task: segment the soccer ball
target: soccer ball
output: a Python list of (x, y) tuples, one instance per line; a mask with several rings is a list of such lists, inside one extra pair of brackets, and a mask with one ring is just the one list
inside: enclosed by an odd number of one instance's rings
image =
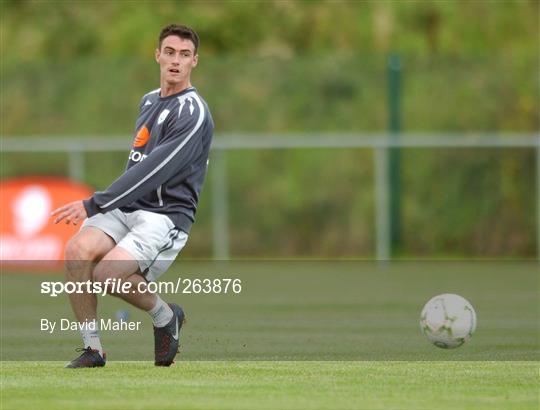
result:
[(476, 328), (477, 321), (475, 311), (471, 304), (461, 296), (454, 294), (441, 294), (430, 299), (423, 308), (420, 319), (420, 325), (422, 332), (435, 346), (447, 349), (459, 347), (470, 339)]

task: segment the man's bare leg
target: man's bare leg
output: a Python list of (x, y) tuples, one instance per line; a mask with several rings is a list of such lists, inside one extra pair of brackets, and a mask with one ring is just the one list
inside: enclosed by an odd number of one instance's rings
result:
[[(65, 254), (66, 280), (74, 282), (86, 282), (92, 279), (92, 271), (97, 261), (107, 254), (115, 245), (113, 239), (99, 229), (92, 227), (84, 228), (67, 243)], [(95, 294), (88, 292), (86, 293), (73, 293), (69, 294), (70, 303), (77, 319), (81, 325), (81, 334), (85, 350), (83, 354), (69, 363), (66, 367), (76, 368), (81, 367), (101, 367), (105, 365), (105, 355), (100, 341), (96, 318), (97, 308), (97, 298)], [(93, 327), (88, 326), (92, 322)], [(92, 365), (88, 366), (90, 361)]]
[(148, 311), (155, 306), (157, 297), (155, 294), (146, 291), (141, 292), (138, 287), (140, 283), (146, 282), (142, 276), (137, 262), (129, 252), (121, 247), (116, 246), (104, 256), (95, 268), (93, 272), (93, 280), (97, 282), (105, 283), (108, 278), (121, 280), (121, 284), (127, 282), (131, 284), (128, 292), (114, 293), (114, 296), (117, 296), (136, 307), (143, 310)]
[[(115, 243), (112, 238), (99, 229), (92, 227), (84, 228), (67, 243), (65, 254), (66, 280), (76, 282), (85, 282), (92, 279), (92, 271), (98, 261), (108, 253), (115, 247)], [(76, 318), (80, 322), (96, 320), (97, 302), (96, 295), (92, 293), (70, 293), (69, 297), (72, 308)]]
[(136, 307), (145, 311), (151, 316), (155, 327), (164, 327), (173, 317), (173, 312), (169, 305), (161, 299), (159, 295), (143, 290), (139, 289), (139, 284), (146, 282), (142, 276), (137, 262), (129, 252), (121, 247), (117, 246), (108, 253), (98, 264), (93, 272), (93, 280), (97, 282), (105, 283), (108, 278), (120, 280), (123, 283), (128, 281), (131, 285), (128, 292), (116, 293), (111, 293)]
[(156, 294), (138, 288), (138, 285), (145, 281), (141, 275), (137, 262), (127, 250), (117, 246), (102, 259), (93, 271), (93, 280), (97, 282), (106, 283), (107, 279), (120, 279), (131, 284), (129, 291), (115, 294), (132, 305), (144, 310), (151, 316), (154, 327), (155, 366), (171, 366), (178, 351), (179, 343), (179, 332), (185, 318), (182, 308), (175, 304), (169, 305)]

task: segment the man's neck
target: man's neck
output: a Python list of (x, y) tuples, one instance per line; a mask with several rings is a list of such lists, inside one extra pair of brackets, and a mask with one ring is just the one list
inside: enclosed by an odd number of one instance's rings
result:
[(191, 87), (191, 83), (189, 81), (185, 81), (187, 82), (184, 82), (172, 85), (168, 85), (167, 83), (161, 83), (160, 92), (160, 97), (164, 98), (174, 94), (176, 94), (190, 87)]

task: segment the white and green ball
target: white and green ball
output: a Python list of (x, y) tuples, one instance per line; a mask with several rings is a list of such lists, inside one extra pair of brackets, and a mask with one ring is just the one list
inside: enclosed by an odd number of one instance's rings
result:
[(455, 294), (441, 294), (430, 299), (425, 305), (421, 313), (420, 322), (420, 326), (423, 333), (433, 344), (441, 348), (449, 349), (458, 347), (469, 341), (476, 328), (477, 322), (476, 313), (472, 305), (464, 298)]

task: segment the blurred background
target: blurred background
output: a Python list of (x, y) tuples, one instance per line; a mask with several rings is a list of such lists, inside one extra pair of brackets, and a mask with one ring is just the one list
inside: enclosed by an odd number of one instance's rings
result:
[(2, 156), (1, 179), (35, 176), (67, 177), (97, 190), (105, 189), (125, 169), (141, 95), (159, 86), (159, 69), (153, 58), (160, 29), (173, 21), (191, 26), (200, 34), (199, 64), (191, 79), (211, 108), (216, 127), (207, 182), (202, 193), (196, 222), (183, 256), (191, 258), (507, 258), (536, 259), (540, 248), (540, 175), (539, 2), (535, 0), (511, 1), (425, 1), (234, 1), (93, 2), (2, 1), (2, 96), (1, 113)]

